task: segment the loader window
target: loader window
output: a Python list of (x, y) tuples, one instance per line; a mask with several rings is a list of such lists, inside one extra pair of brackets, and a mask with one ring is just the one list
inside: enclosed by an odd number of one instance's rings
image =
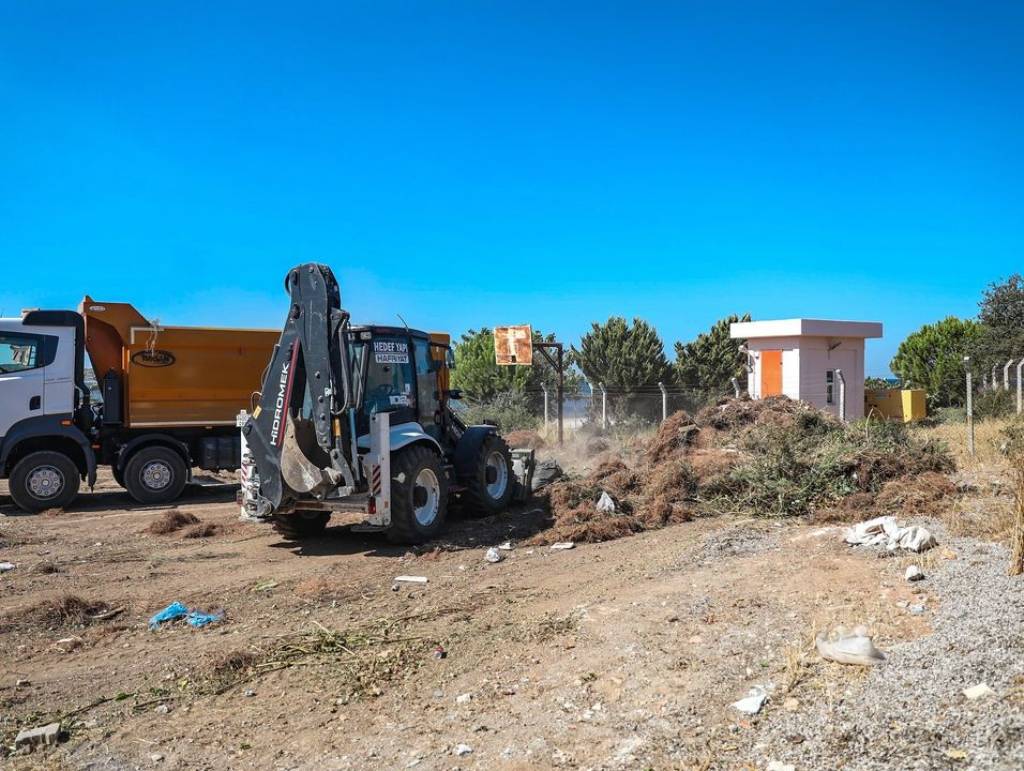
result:
[(375, 336), (369, 343), (369, 358), (361, 413), (368, 417), (379, 412), (392, 412), (392, 424), (415, 420), (416, 404), (414, 365), (408, 338)]

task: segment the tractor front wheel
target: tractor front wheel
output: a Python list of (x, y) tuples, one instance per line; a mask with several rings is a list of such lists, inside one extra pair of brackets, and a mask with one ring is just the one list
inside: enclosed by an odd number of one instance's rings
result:
[(510, 451), (504, 439), (496, 435), (490, 435), (485, 438), (477, 454), (473, 474), (465, 480), (465, 491), (462, 496), (467, 511), (477, 516), (490, 516), (504, 511), (508, 506), (512, 498), (516, 481), (514, 476)]
[(395, 543), (416, 544), (424, 543), (437, 535), (444, 526), (447, 512), (448, 498), (447, 480), (438, 454), (424, 444), (416, 444), (403, 449), (391, 457), (391, 522), (388, 532), (388, 539)]

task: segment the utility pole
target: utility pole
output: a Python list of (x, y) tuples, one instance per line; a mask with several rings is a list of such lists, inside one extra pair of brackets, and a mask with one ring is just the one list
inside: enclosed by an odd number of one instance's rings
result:
[(970, 365), (971, 360), (969, 356), (964, 356), (963, 360), (965, 365), (966, 375), (966, 412), (968, 435), (968, 449), (969, 453), (973, 458), (975, 455), (975, 442), (973, 418), (972, 376)]
[(659, 382), (658, 385), (661, 393), (662, 399), (662, 423), (667, 419), (667, 390), (663, 382)]
[[(558, 426), (558, 442), (561, 446), (564, 441), (563, 416), (564, 390), (564, 371), (563, 362), (564, 348), (561, 342), (538, 341), (534, 340), (532, 344), (534, 349), (538, 350), (547, 360), (557, 374), (556, 391), (556, 415)], [(545, 421), (547, 421), (548, 407), (547, 389), (545, 386), (544, 390), (545, 398)], [(555, 350), (555, 357), (553, 358), (549, 350)]]
[(842, 421), (846, 422), (846, 383), (841, 369), (836, 369), (835, 373), (839, 386), (839, 416)]

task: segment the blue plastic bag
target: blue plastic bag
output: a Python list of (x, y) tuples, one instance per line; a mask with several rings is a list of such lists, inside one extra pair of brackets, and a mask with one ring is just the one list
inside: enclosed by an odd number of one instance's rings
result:
[(186, 621), (195, 628), (200, 628), (212, 623), (220, 622), (224, 617), (224, 613), (209, 614), (194, 610), (187, 614)]
[(174, 620), (186, 616), (189, 612), (187, 607), (179, 602), (174, 602), (169, 605), (151, 617), (149, 624), (150, 630), (155, 629), (165, 622)]

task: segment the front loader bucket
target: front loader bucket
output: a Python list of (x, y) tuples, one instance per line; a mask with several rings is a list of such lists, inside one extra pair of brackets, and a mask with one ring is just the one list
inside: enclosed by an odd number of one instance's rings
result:
[(282, 477), (289, 488), (298, 493), (310, 493), (324, 482), (324, 475), (320, 467), (309, 459), (301, 447), (296, 434), (296, 426), (302, 419), (294, 418), (287, 420), (281, 448), (280, 465)]

